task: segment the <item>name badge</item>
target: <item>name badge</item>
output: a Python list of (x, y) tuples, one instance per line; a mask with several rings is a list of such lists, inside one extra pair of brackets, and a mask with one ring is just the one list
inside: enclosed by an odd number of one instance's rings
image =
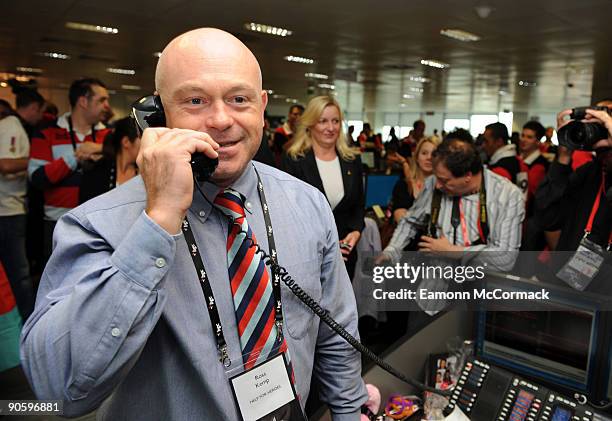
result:
[(243, 420), (248, 421), (271, 420), (282, 421), (301, 421), (305, 420), (302, 410), (290, 380), (283, 353), (245, 372), (230, 379), (231, 386)]
[(575, 289), (580, 291), (584, 291), (596, 276), (605, 260), (603, 250), (600, 246), (585, 238), (583, 238), (576, 252), (557, 274), (558, 277)]

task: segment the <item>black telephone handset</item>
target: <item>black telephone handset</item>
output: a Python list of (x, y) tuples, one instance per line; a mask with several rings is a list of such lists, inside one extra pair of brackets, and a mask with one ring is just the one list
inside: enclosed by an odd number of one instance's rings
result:
[[(159, 95), (150, 95), (143, 97), (132, 104), (132, 116), (135, 120), (141, 136), (144, 129), (150, 127), (166, 127), (166, 121), (164, 109)], [(201, 152), (197, 152), (191, 155), (191, 164), (194, 175), (198, 181), (205, 181), (209, 179), (216, 168), (218, 164), (218, 158), (210, 158)]]

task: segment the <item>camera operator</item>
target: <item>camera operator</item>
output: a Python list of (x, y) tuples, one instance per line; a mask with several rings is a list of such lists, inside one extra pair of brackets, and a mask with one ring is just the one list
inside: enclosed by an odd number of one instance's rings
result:
[[(560, 136), (560, 144), (557, 159), (552, 163), (549, 171), (536, 193), (536, 217), (541, 227), (547, 231), (562, 230), (556, 247), (557, 251), (575, 251), (587, 240), (604, 249), (610, 249), (612, 220), (612, 207), (609, 200), (612, 193), (608, 192), (612, 183), (612, 108), (612, 100), (598, 103), (599, 107), (608, 107), (608, 111), (589, 109), (584, 110), (585, 117), (582, 121), (585, 130), (601, 135), (607, 131), (607, 138), (587, 140), (582, 146), (571, 136), (578, 137), (575, 132), (568, 130), (565, 126), (571, 124), (577, 126), (581, 123), (577, 119), (567, 121), (561, 129), (566, 129), (567, 140), (562, 141)], [(595, 159), (581, 166), (572, 172), (573, 151), (568, 146), (581, 148), (586, 151), (591, 150), (595, 152)], [(558, 114), (560, 118), (573, 114), (571, 110), (565, 110)], [(590, 289), (595, 290), (604, 285), (598, 282), (597, 285), (593, 284)], [(602, 273), (596, 278), (603, 279)]]

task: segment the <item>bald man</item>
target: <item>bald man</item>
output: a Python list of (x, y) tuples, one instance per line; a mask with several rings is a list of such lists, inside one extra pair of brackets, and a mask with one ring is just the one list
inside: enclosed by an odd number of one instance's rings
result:
[[(24, 325), (21, 350), (23, 367), (39, 399), (62, 399), (66, 415), (77, 416), (100, 407), (99, 418), (111, 420), (211, 420), (272, 419), (279, 405), (267, 403), (257, 408), (247, 392), (270, 377), (273, 384), (292, 384), (297, 397), (283, 414), (292, 413), (290, 420), (298, 419), (308, 396), (313, 375), (320, 380), (321, 398), (328, 404), (335, 420), (358, 420), (360, 408), (367, 398), (362, 380), (359, 354), (326, 326), (284, 284), (275, 290), (269, 270), (232, 226), (225, 215), (228, 209), (264, 250), (278, 258), (278, 263), (347, 330), (357, 336), (357, 313), (350, 283), (340, 254), (333, 216), (325, 197), (315, 189), (282, 172), (252, 160), (262, 138), (263, 112), (267, 102), (257, 58), (236, 38), (219, 30), (206, 28), (188, 32), (173, 40), (163, 51), (156, 70), (156, 89), (164, 106), (168, 128), (145, 129), (139, 159), (140, 176), (66, 214), (57, 224), (54, 251), (43, 275), (33, 316)], [(195, 151), (220, 160), (212, 178), (195, 189), (190, 160)]]

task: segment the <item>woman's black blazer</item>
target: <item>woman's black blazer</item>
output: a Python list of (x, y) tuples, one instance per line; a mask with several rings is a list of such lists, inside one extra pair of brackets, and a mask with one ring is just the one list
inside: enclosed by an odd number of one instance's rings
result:
[[(358, 155), (353, 161), (346, 161), (338, 154), (344, 186), (344, 196), (333, 211), (333, 213), (338, 232), (339, 239), (343, 239), (349, 232), (356, 231), (361, 232), (364, 227), (365, 205), (365, 198), (363, 184), (363, 172), (361, 160)], [(325, 194), (323, 185), (316, 162), (314, 153), (311, 148), (304, 156), (294, 160), (287, 155), (283, 156), (282, 169), (297, 178), (315, 187)]]

